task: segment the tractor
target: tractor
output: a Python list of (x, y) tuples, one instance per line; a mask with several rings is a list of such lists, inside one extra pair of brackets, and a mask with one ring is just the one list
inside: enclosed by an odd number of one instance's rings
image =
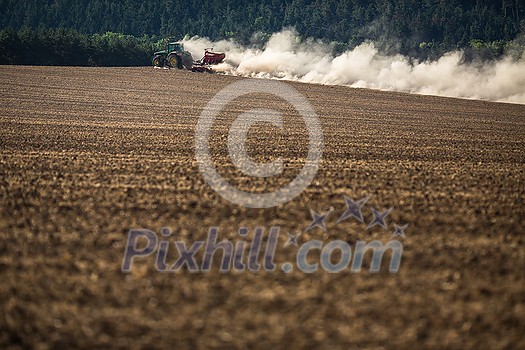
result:
[(207, 72), (211, 73), (213, 71), (211, 66), (223, 62), (225, 55), (224, 53), (217, 53), (212, 51), (213, 48), (205, 49), (205, 54), (200, 60), (194, 61), (190, 52), (184, 50), (184, 43), (178, 42), (170, 41), (166, 45), (165, 50), (159, 51), (154, 53), (154, 57), (152, 61), (154, 67), (164, 67), (181, 69), (185, 68), (194, 72)]
[(154, 67), (164, 67), (164, 66), (181, 69), (186, 68), (191, 69), (193, 65), (193, 59), (190, 52), (185, 51), (183, 43), (170, 41), (166, 46), (165, 49), (154, 53), (154, 57), (152, 61)]

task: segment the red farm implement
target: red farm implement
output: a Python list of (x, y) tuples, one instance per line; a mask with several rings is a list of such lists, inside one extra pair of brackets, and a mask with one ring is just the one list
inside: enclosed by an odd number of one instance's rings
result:
[(225, 57), (225, 53), (220, 53), (212, 52), (213, 48), (205, 49), (204, 55), (199, 61), (194, 61), (191, 70), (195, 72), (212, 72), (212, 65), (216, 65), (222, 62)]

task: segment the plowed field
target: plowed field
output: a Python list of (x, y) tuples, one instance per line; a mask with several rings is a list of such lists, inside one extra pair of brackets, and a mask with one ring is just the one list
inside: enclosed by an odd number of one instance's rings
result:
[[(1, 67), (0, 79), (0, 348), (47, 348), (76, 347), (161, 348), (413, 348), (496, 349), (525, 347), (525, 106), (308, 84), (290, 83), (307, 98), (319, 116), (324, 134), (324, 150), (318, 173), (309, 187), (291, 202), (268, 209), (248, 209), (229, 202), (214, 192), (199, 173), (194, 153), (196, 119), (216, 92), (241, 78), (150, 68)], [(306, 128), (296, 111), (280, 98), (266, 94), (250, 94), (233, 101), (217, 118), (209, 144), (217, 171), (239, 189), (252, 192), (266, 192), (285, 186), (302, 168), (307, 152)], [(155, 257), (136, 259), (131, 273), (120, 272), (129, 229), (144, 228), (158, 233), (162, 227), (172, 228), (171, 240), (197, 241), (205, 238), (210, 227), (218, 226), (220, 239), (240, 240), (239, 227), (281, 227), (274, 271), (220, 273), (217, 260), (210, 272), (191, 273), (185, 268), (175, 273), (161, 273), (155, 270)], [(316, 239), (327, 243), (336, 239), (348, 242), (399, 239), (404, 249), (399, 273), (389, 273), (386, 260), (379, 273), (371, 273), (366, 266), (360, 273), (282, 272), (281, 263), (294, 260), (298, 248), (286, 244), (286, 232), (295, 233), (311, 224), (310, 208), (320, 213), (333, 209), (326, 222), (327, 232), (315, 227), (299, 237), (299, 244)], [(286, 167), (281, 177), (252, 178), (237, 171), (227, 153), (228, 129), (239, 113), (258, 107), (273, 108), (283, 112), (284, 128), (258, 123), (248, 135), (248, 154), (260, 163), (282, 158)], [(364, 224), (353, 218), (337, 223), (337, 218), (346, 210), (343, 194), (355, 200), (371, 195), (363, 210)], [(372, 220), (371, 207), (382, 211), (392, 207), (387, 229), (366, 226)], [(408, 224), (405, 238), (392, 237), (394, 226)], [(173, 262), (178, 254), (172, 247), (168, 258)]]

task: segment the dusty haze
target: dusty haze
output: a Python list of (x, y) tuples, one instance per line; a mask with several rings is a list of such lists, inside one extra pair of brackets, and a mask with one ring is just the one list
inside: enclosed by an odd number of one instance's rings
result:
[(300, 42), (296, 30), (287, 29), (273, 35), (262, 49), (242, 46), (232, 41), (225, 40), (213, 42), (206, 38), (194, 37), (184, 41), (187, 49), (193, 54), (194, 58), (201, 58), (204, 48), (212, 47), (217, 51), (226, 51), (226, 62), (215, 69), (227, 74), (250, 77), (274, 78), (297, 81), (335, 85), (341, 85), (407, 92), (422, 94), (487, 100), (525, 104), (525, 54), (518, 60), (507, 57), (488, 63), (464, 63), (462, 51), (449, 52), (436, 61), (430, 61), (411, 63), (408, 57), (401, 55), (388, 56), (381, 54), (373, 42), (367, 42), (337, 56), (332, 55), (332, 45), (311, 39)]

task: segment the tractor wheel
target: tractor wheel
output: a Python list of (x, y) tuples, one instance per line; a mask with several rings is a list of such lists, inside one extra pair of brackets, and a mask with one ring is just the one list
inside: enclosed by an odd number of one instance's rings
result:
[(162, 67), (163, 65), (163, 61), (162, 56), (158, 55), (153, 58), (152, 63), (154, 67)]
[(179, 56), (175, 54), (172, 54), (167, 57), (168, 61), (172, 67), (177, 67), (175, 68), (182, 69), (183, 67), (182, 60)]

